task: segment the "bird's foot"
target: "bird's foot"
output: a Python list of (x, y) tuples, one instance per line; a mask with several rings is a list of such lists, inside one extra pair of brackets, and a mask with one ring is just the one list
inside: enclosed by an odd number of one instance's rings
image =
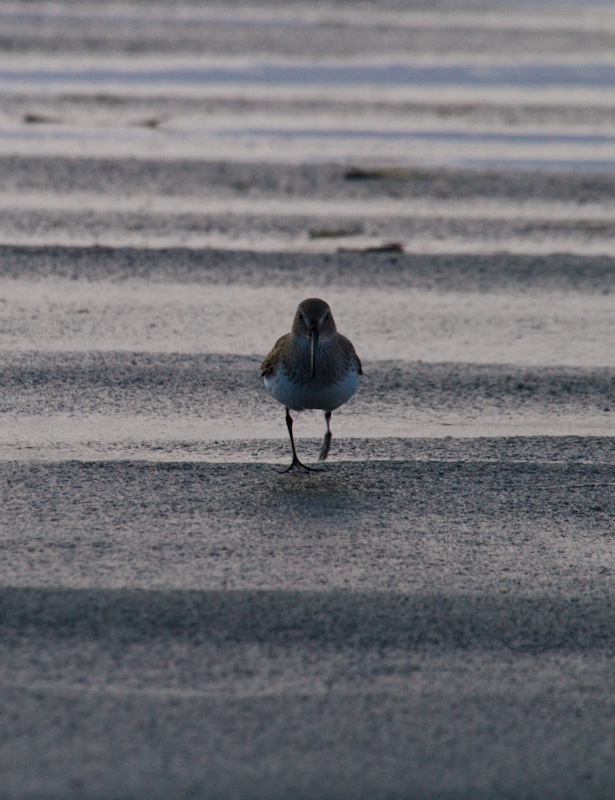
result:
[(284, 474), (289, 472), (296, 467), (304, 470), (308, 472), (321, 472), (326, 471), (319, 467), (310, 467), (304, 464), (295, 456), (292, 461), (290, 466), (280, 471), (280, 474)]
[(326, 460), (329, 452), (332, 436), (330, 432), (326, 432), (324, 439), (319, 455), (318, 460), (322, 461)]

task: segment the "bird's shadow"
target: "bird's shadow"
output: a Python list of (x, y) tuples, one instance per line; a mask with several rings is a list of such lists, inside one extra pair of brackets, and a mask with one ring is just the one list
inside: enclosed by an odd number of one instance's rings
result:
[(291, 517), (300, 516), (306, 519), (340, 517), (347, 521), (362, 513), (369, 500), (369, 484), (363, 471), (353, 469), (354, 465), (335, 462), (320, 472), (301, 472), (294, 470), (289, 473), (281, 474), (277, 470), (269, 475), (266, 482), (270, 505), (283, 514), (287, 514)]

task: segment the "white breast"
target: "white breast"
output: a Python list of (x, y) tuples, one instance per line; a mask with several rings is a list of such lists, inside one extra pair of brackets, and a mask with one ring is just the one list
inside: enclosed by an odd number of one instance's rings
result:
[(321, 409), (327, 411), (332, 411), (346, 403), (359, 387), (359, 376), (356, 370), (350, 370), (343, 378), (332, 384), (327, 385), (314, 382), (309, 384), (299, 385), (288, 380), (282, 370), (278, 370), (277, 375), (264, 378), (265, 388), (273, 397), (288, 408), (298, 411), (309, 409)]

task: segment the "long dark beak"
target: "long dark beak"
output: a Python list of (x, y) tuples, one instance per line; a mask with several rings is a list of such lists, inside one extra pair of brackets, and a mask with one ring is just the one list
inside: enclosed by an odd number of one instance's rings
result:
[(309, 336), (311, 345), (310, 351), (311, 363), (311, 373), (313, 379), (315, 377), (316, 367), (316, 350), (318, 342), (319, 333), (316, 327), (311, 327)]

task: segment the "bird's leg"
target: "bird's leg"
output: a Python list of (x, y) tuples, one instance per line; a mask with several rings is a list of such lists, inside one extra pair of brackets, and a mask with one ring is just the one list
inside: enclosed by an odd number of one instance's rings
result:
[(287, 406), (286, 411), (286, 421), (289, 433), (292, 448), (293, 458), (290, 466), (282, 471), (282, 473), (288, 472), (296, 466), (307, 471), (323, 471), (318, 468), (310, 467), (303, 464), (298, 458), (296, 451), (292, 429), (293, 425), (293, 421)]
[(327, 457), (329, 452), (332, 436), (330, 428), (331, 411), (325, 412), (325, 417), (327, 428), (324, 439), (319, 456), (319, 461), (324, 461)]

